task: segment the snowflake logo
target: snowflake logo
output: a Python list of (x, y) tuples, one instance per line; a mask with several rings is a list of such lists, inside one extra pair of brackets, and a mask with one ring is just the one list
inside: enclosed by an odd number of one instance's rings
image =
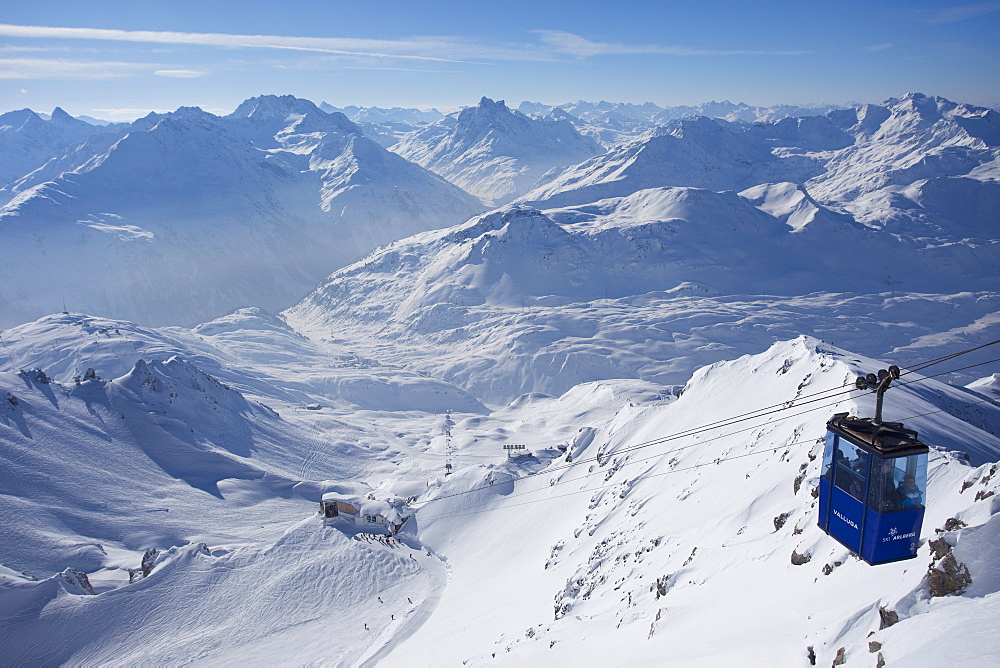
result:
[(889, 536), (893, 536), (897, 535), (898, 531), (899, 530), (895, 527), (892, 527), (889, 532)]

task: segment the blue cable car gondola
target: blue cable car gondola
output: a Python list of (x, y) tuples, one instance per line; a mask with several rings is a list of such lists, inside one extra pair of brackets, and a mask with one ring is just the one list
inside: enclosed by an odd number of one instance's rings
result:
[(891, 366), (889, 370), (859, 378), (856, 385), (860, 389), (875, 389), (878, 394), (875, 418), (854, 418), (845, 413), (835, 415), (827, 422), (827, 434), (819, 488), (819, 527), (871, 565), (913, 558), (916, 554), (924, 512), (924, 494), (926, 487), (928, 447), (917, 439), (917, 432), (903, 427), (902, 423), (888, 423), (881, 420), (882, 396), (892, 380), (899, 377), (899, 369)]

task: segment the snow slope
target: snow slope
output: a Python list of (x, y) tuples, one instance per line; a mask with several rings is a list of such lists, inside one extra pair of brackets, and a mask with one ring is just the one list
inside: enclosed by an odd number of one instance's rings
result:
[(507, 107), (502, 100), (496, 102), (484, 97), (477, 106), (464, 109), (455, 117), (449, 117), (405, 136), (391, 149), (406, 158), (431, 170), (473, 194), (494, 205), (507, 202), (529, 190), (544, 174), (555, 168), (577, 163), (603, 152), (596, 142), (581, 135), (569, 121), (554, 118), (534, 119)]
[[(829, 665), (841, 650), (850, 665), (871, 665), (880, 651), (889, 664), (932, 665), (959, 657), (970, 665), (992, 665), (1000, 656), (988, 630), (997, 620), (1000, 581), (995, 574), (999, 504), (987, 492), (995, 489), (1000, 440), (938, 411), (928, 414), (945, 395), (955, 401), (962, 392), (934, 382), (891, 390), (886, 409), (940, 448), (933, 453), (920, 557), (873, 568), (851, 556), (816, 526), (816, 502), (811, 493), (818, 477), (825, 419), (835, 410), (872, 411), (871, 396), (846, 396), (842, 388), (859, 372), (880, 365), (802, 338), (777, 344), (764, 353), (699, 369), (676, 401), (623, 408), (614, 419), (596, 426), (581, 419), (576, 423), (596, 430), (583, 446), (542, 473), (511, 486), (469, 485), (473, 493), (439, 497), (420, 511), (423, 538), (449, 559), (452, 576), (438, 609), (416, 635), (386, 659), (431, 666), (440, 661), (431, 651), (474, 665), (578, 664), (671, 665), (808, 665), (811, 651), (817, 665)], [(926, 577), (930, 541), (950, 516), (963, 521), (963, 528), (942, 533), (971, 574), (972, 583), (964, 597), (930, 598)], [(722, 418), (783, 407), (783, 411), (682, 437), (670, 437)], [(946, 449), (976, 443), (972, 466)], [(899, 622), (882, 630), (879, 607), (897, 613)], [(806, 555), (804, 564), (795, 565), (792, 554)], [(818, 396), (824, 400), (819, 406), (804, 403)]]
[(18, 195), (0, 211), (0, 225), (6, 241), (0, 302), (4, 304), (2, 324), (13, 324), (57, 309), (65, 301), (77, 308), (154, 324), (194, 324), (244, 306), (257, 305), (274, 310), (290, 305), (330, 271), (359, 257), (377, 245), (427, 229), (455, 224), (481, 208), (477, 201), (454, 186), (362, 137), (358, 128), (340, 114), (328, 115), (307, 101), (289, 97), (264, 96), (246, 101), (232, 115), (222, 118), (191, 108), (139, 120), (113, 137), (104, 135), (21, 181)]
[[(0, 658), (9, 663), (264, 662), (437, 665), (458, 660), (518, 665), (558, 661), (660, 663), (665, 652), (680, 665), (744, 658), (804, 664), (809, 645), (826, 662), (841, 647), (861, 661), (881, 605), (898, 613), (900, 624), (877, 632), (887, 658), (906, 657), (931, 623), (953, 628), (995, 618), (997, 580), (989, 569), (996, 556), (995, 463), (1000, 456), (1000, 410), (982, 394), (926, 380), (891, 390), (886, 415), (905, 420), (934, 445), (925, 538), (952, 516), (967, 525), (945, 535), (974, 578), (966, 596), (928, 600), (923, 559), (873, 570), (850, 558), (816, 528), (812, 495), (823, 422), (833, 410), (871, 411), (871, 398), (848, 390), (854, 374), (884, 365), (805, 338), (776, 344), (764, 353), (702, 368), (680, 389), (626, 378), (582, 383), (559, 397), (529, 393), (492, 412), (445, 383), (366, 358), (335, 343), (310, 342), (264, 311), (250, 308), (192, 329), (157, 330), (91, 316), (55, 315), (5, 332), (0, 381), (0, 495), (6, 540), (0, 547)], [(373, 542), (342, 522), (324, 526), (315, 516), (315, 499), (325, 491), (411, 497), (418, 510), (395, 545)], [(664, 437), (766, 407), (785, 411), (686, 437)], [(384, 403), (388, 384), (409, 388), (411, 403)], [(773, 612), (761, 615), (732, 592), (749, 590)], [(990, 644), (974, 641), (963, 646), (961, 656), (988, 658)], [(525, 444), (527, 456), (508, 459), (502, 445)], [(792, 550), (812, 556), (804, 567), (790, 564)], [(320, 402), (320, 410), (301, 410), (304, 400)], [(445, 436), (444, 410), (455, 411)]]

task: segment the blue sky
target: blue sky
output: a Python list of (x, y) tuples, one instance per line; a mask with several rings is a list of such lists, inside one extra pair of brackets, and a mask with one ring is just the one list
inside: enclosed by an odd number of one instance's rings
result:
[(794, 1), (695, 2), (613, 0), (562, 2), (509, 0), (439, 1), (244, 0), (240, 2), (120, 0), (8, 2), (0, 3), (0, 111), (27, 107), (46, 112), (58, 105), (72, 113), (120, 120), (191, 104), (219, 114), (230, 111), (245, 98), (264, 93), (291, 94), (336, 105), (436, 107), (447, 110), (475, 103), (483, 95), (515, 105), (523, 100), (557, 103), (579, 100), (650, 101), (664, 106), (726, 99), (754, 104), (876, 102), (914, 90), (981, 105), (1000, 106), (1000, 0), (977, 2)]

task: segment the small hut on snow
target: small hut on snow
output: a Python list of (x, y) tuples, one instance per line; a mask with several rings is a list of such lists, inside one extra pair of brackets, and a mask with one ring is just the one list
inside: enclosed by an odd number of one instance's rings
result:
[(328, 523), (340, 517), (363, 530), (396, 535), (412, 514), (411, 508), (399, 497), (380, 500), (353, 495), (330, 492), (324, 494), (320, 503), (320, 514)]

